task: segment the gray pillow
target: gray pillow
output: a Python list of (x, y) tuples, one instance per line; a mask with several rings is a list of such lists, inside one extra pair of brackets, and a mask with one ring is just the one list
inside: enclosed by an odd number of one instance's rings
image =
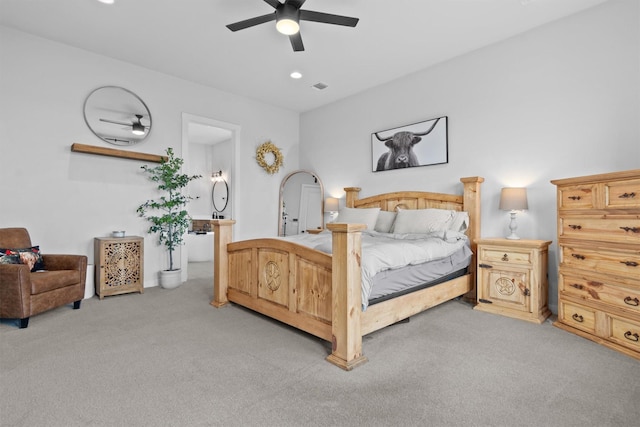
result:
[(338, 215), (334, 222), (337, 223), (356, 223), (365, 224), (369, 230), (374, 230), (380, 209), (381, 208), (350, 208), (344, 207), (339, 210)]

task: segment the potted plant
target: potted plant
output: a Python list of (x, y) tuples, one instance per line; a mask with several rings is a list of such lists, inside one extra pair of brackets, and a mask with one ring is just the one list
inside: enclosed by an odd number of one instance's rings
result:
[(159, 233), (159, 244), (164, 244), (169, 252), (169, 269), (160, 272), (160, 285), (165, 288), (173, 288), (181, 285), (181, 268), (174, 268), (173, 254), (176, 248), (183, 244), (183, 236), (187, 232), (189, 224), (189, 216), (185, 208), (192, 197), (182, 194), (182, 190), (193, 180), (198, 179), (202, 175), (188, 175), (180, 172), (184, 159), (175, 156), (173, 150), (170, 146), (166, 151), (167, 158), (161, 162), (159, 166), (151, 167), (145, 165), (141, 167), (149, 176), (150, 180), (157, 183), (157, 188), (165, 194), (156, 199), (148, 200), (137, 208), (138, 214), (150, 221), (151, 225), (148, 230), (149, 233)]

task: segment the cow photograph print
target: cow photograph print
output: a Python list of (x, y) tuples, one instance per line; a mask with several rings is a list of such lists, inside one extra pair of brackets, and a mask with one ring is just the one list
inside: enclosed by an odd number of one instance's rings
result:
[(375, 172), (420, 166), (424, 166), (448, 163), (448, 116), (437, 118), (396, 128), (376, 132), (371, 135), (372, 157), (372, 170)]

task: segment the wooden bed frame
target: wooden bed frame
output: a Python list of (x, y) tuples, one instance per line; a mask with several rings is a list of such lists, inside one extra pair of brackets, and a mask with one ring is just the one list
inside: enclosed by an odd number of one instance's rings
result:
[(467, 232), (474, 254), (467, 275), (370, 306), (363, 312), (361, 308), (361, 231), (366, 228), (364, 224), (333, 223), (326, 226), (332, 233), (332, 255), (283, 240), (268, 238), (231, 242), (233, 220), (214, 220), (214, 297), (211, 304), (217, 308), (233, 302), (307, 332), (332, 343), (332, 351), (326, 360), (346, 370), (350, 370), (367, 361), (362, 351), (362, 337), (368, 334), (446, 301), (464, 295), (475, 302), (475, 240), (480, 237), (480, 184), (485, 180), (480, 177), (461, 178), (465, 190), (462, 195), (410, 191), (389, 193), (358, 199), (360, 188), (346, 188), (346, 206), (358, 208), (379, 207), (383, 210), (438, 208), (469, 212), (470, 223)]

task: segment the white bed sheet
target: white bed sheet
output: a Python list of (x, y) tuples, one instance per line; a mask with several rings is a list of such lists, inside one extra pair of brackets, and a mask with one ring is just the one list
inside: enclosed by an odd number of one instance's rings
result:
[[(446, 230), (424, 234), (395, 234), (364, 230), (362, 234), (362, 307), (364, 311), (367, 307), (372, 288), (373, 278), (379, 272), (391, 269), (397, 269), (410, 265), (414, 265), (436, 260), (450, 256), (464, 245), (468, 245), (468, 237), (463, 233), (450, 230)], [(280, 238), (327, 253), (331, 253), (332, 247), (332, 233), (327, 230), (317, 234), (303, 234)]]

